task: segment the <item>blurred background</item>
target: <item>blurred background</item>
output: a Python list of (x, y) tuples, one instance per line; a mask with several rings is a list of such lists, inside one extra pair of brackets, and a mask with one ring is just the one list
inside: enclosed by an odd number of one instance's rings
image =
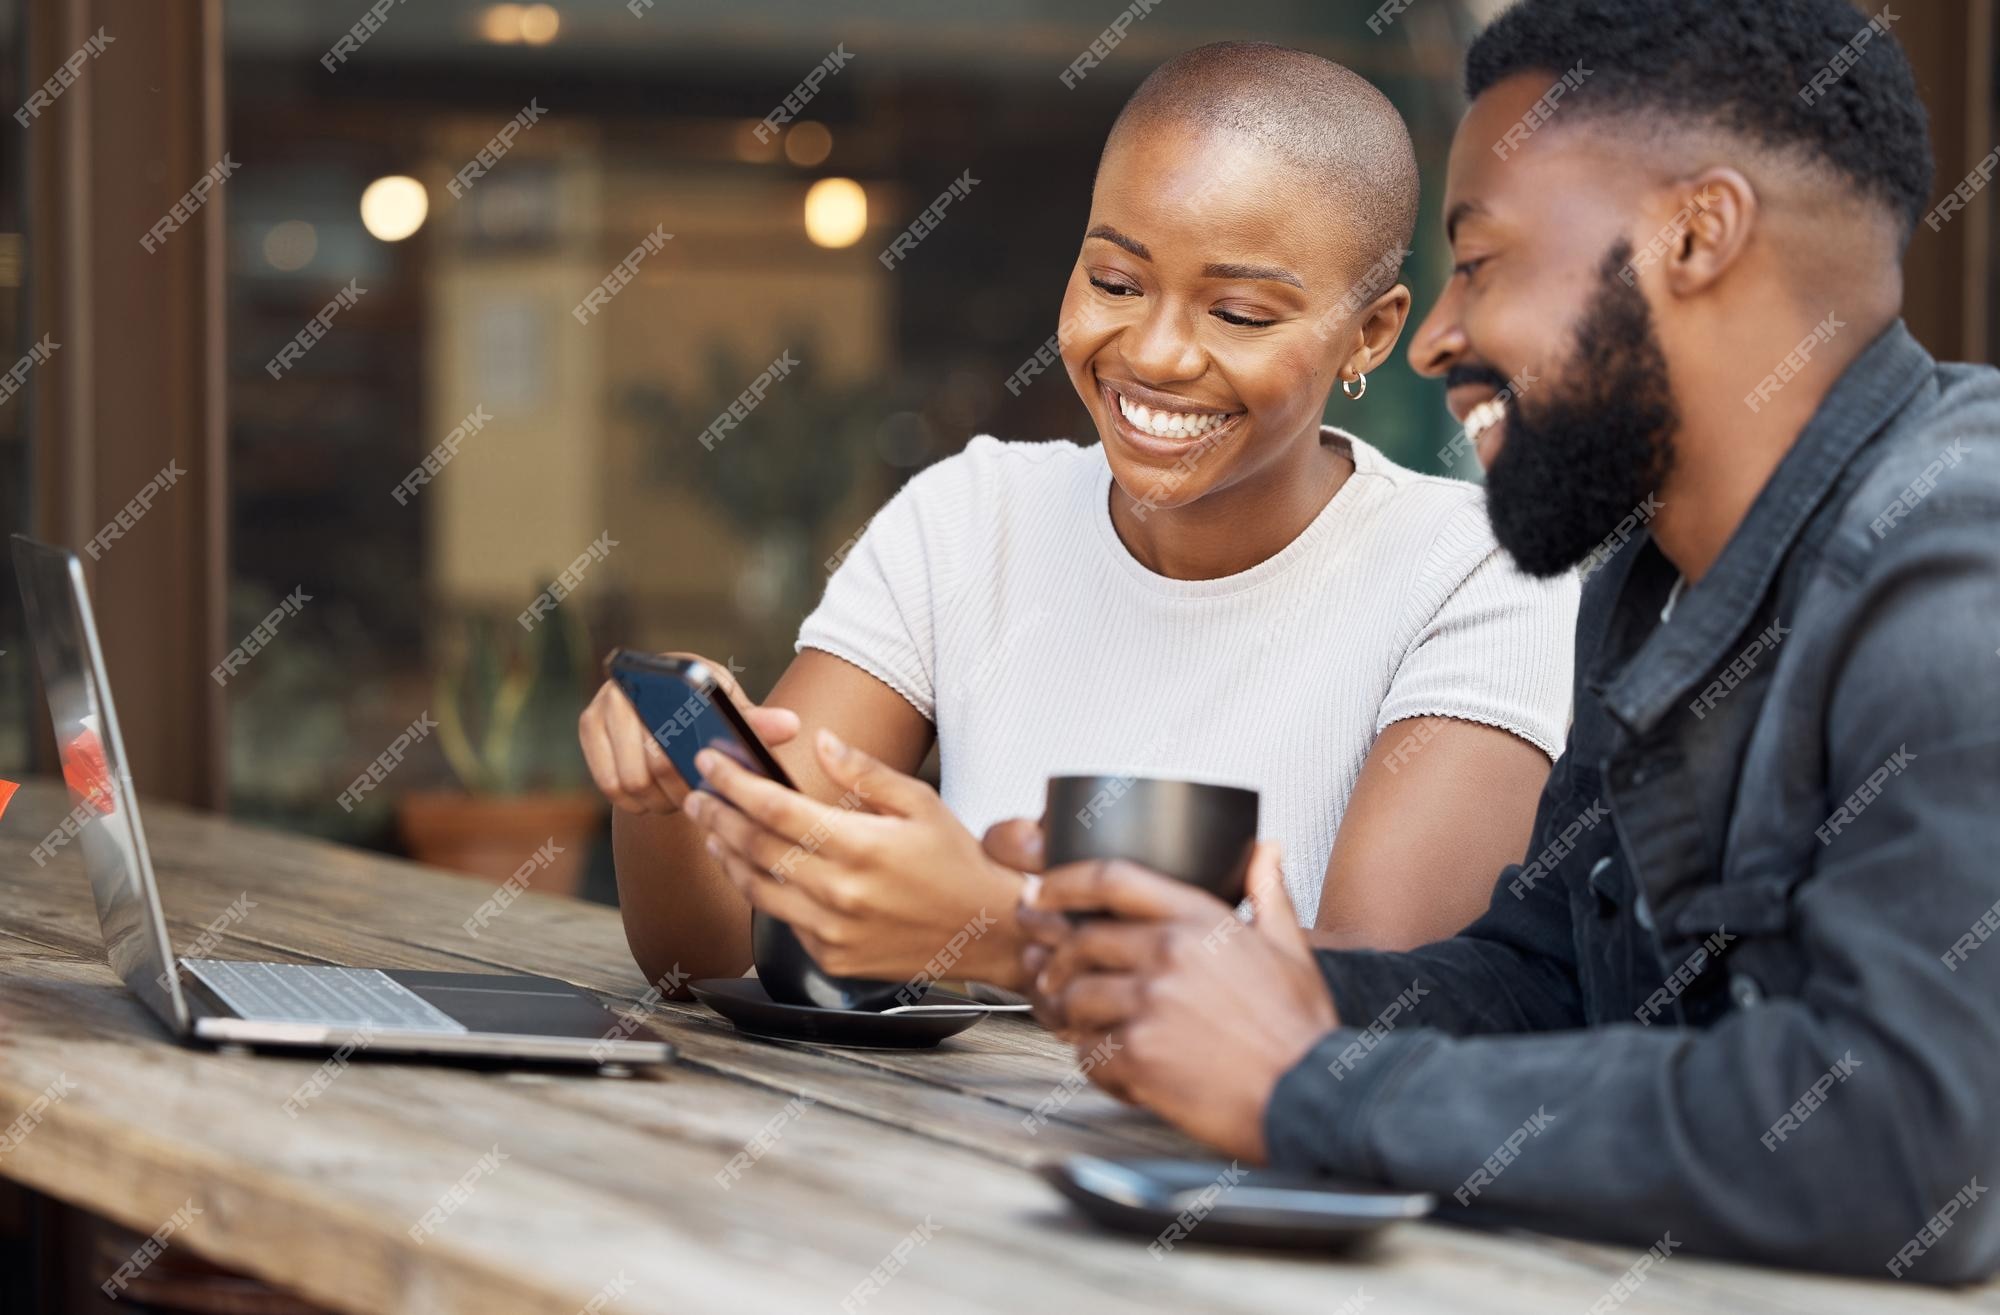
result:
[[(1015, 373), (1053, 333), (1102, 138), (1125, 96), (1164, 58), (1212, 39), (1256, 38), (1298, 46), (1350, 65), (1388, 92), (1410, 122), (1428, 190), (1408, 280), (1422, 313), (1448, 269), (1435, 214), (1466, 44), (1499, 0), (1410, 0), (1407, 7), (1322, 0), (1073, 0), (551, 0), (0, 0), (0, 104), (15, 115), (0, 133), (0, 374), (47, 336), (57, 347), (0, 401), (0, 524), (81, 548), (165, 467), (178, 472), (137, 523), (87, 564), (137, 783), (144, 794), (504, 877), (551, 834), (570, 839), (575, 864), (534, 884), (609, 899), (608, 828), (576, 751), (575, 718), (611, 645), (690, 649), (735, 662), (754, 696), (774, 682), (832, 565), (900, 482), (984, 432), (1022, 441), (1091, 433), (1060, 367), (1022, 384)], [(1940, 197), (2000, 143), (1992, 0), (1925, 0), (1898, 23), (1933, 116)], [(1919, 228), (1909, 256), (1911, 327), (1939, 357), (1990, 360), (1999, 333), (1993, 196), (1985, 193), (1937, 231)], [(1411, 466), (1437, 471), (1452, 430), (1437, 388), (1413, 378), (1400, 356), (1334, 417)], [(46, 721), (12, 579), (0, 591), (0, 776), (51, 770)], [(340, 796), (405, 727), (426, 713), (438, 728), (350, 811)], [(926, 205), (966, 173), (978, 182), (894, 269), (876, 258)], [(761, 403), (709, 448), (700, 437), (780, 357)], [(210, 673), (286, 598), (274, 635), (222, 682)], [(1125, 39), (1069, 86), (1061, 75), (1124, 12)], [(530, 627), (517, 620), (575, 562), (574, 588)], [(816, 86), (788, 124), (759, 129), (817, 69)]]

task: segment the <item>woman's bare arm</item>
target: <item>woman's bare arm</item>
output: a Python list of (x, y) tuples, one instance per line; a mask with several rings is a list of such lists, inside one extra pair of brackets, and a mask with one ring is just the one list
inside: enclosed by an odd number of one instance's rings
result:
[(1501, 868), (1523, 860), (1539, 797), (1553, 764), (1542, 750), (1509, 732), (1486, 725), (1436, 716), (1401, 721), (1385, 729), (1370, 751), (1331, 852), (1312, 941), (1327, 948), (1409, 949), (1454, 935), (1485, 911)]
[[(654, 799), (644, 811), (628, 807), (614, 795), (613, 842), (621, 911), (633, 956), (650, 981), (658, 983), (741, 974), (750, 964), (750, 909), (704, 847), (704, 832), (678, 811)], [(865, 670), (818, 650), (804, 649), (794, 658), (762, 706), (789, 709), (801, 720), (801, 734), (772, 750), (803, 793), (828, 803), (840, 794), (821, 769), (812, 748), (812, 733), (823, 725), (901, 772), (914, 773), (931, 747), (934, 727), (901, 696)], [(614, 688), (592, 707), (601, 714), (607, 736), (648, 734)]]

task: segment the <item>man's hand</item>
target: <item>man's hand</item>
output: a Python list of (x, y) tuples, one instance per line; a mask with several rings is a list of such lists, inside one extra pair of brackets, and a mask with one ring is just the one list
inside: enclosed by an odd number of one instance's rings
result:
[(985, 834), (982, 846), (987, 855), (1006, 867), (1028, 873), (1041, 873), (1044, 869), (1044, 833), (1041, 823), (1035, 819), (1017, 818), (994, 823)]
[[(1284, 887), (1275, 846), (1259, 845), (1247, 879), (1255, 918), (1245, 925), (1228, 905), (1197, 888), (1125, 862), (1073, 863), (1046, 873), (1020, 918), (1036, 944), (1023, 960), (1035, 964), (1031, 992), (1040, 1017), (1089, 1054), (1109, 1035), (1106, 1061), (1091, 1068), (1090, 1077), (1115, 1095), (1148, 1107), (1184, 1131), (1236, 1158), (1261, 1163), (1267, 1158), (1262, 1119), (1277, 1081), (1339, 1020)], [(1064, 915), (1069, 910), (1110, 912), (1114, 918), (1072, 925)]]
[(820, 767), (844, 794), (831, 806), (767, 780), (711, 748), (696, 756), (699, 769), (714, 794), (693, 792), (682, 809), (709, 834), (708, 846), (749, 904), (788, 923), (817, 964), (831, 975), (897, 980), (931, 970), (935, 976), (962, 976), (1010, 987), (1021, 985), (1021, 935), (1016, 918), (1023, 876), (990, 858), (929, 785), (894, 770), (822, 728), (814, 740)]

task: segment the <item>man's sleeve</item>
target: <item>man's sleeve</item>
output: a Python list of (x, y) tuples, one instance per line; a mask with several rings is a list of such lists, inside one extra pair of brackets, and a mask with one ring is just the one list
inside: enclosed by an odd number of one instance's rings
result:
[[(1345, 1026), (1336, 1033), (1350, 1062), (1371, 1050), (1393, 1026), (1428, 1027), (1456, 1035), (1547, 1030), (1581, 1025), (1583, 1018), (1574, 962), (1574, 943), (1566, 888), (1559, 879), (1524, 884), (1525, 895), (1517, 900), (1507, 889), (1522, 868), (1514, 864), (1503, 870), (1487, 913), (1456, 937), (1408, 952), (1319, 951), (1317, 959)], [(1538, 847), (1552, 812), (1552, 791), (1544, 791), (1534, 831)], [(1341, 1079), (1352, 1083), (1358, 1072)]]
[[(1706, 1030), (1618, 1025), (1531, 1036), (1454, 1036), (1422, 1025), (1394, 1029), (1347, 1079), (1334, 1073), (1351, 1028), (1329, 1035), (1277, 1084), (1264, 1123), (1273, 1164), (1364, 1176), (1439, 1193), (1444, 1216), (1483, 1214), (1641, 1245), (1664, 1244), (1794, 1266), (1959, 1283), (2000, 1267), (2000, 1204), (1983, 1198), (2000, 1176), (2000, 1124), (1989, 1108), (2000, 1089), (2000, 946), (1979, 939), (2000, 924), (2000, 546), (1986, 524), (1891, 544), (1856, 587), (1827, 720), (1829, 811), (1851, 797), (1887, 762), (1902, 764), (1830, 843), (1801, 836), (1800, 861), (1815, 865), (1794, 896), (1790, 937), (1806, 962), (1799, 994), (1737, 1009)], [(1478, 988), (1478, 977), (1426, 950), (1410, 957), (1419, 975), (1439, 962), (1439, 992)]]
[[(1322, 952), (1317, 956), (1341, 1017), (1349, 1024), (1329, 1039), (1342, 1084), (1350, 1091), (1367, 1080), (1370, 1069), (1357, 1063), (1390, 1028), (1401, 1025), (1433, 1028), (1456, 1035), (1546, 1030), (1582, 1025), (1583, 1017), (1576, 972), (1573, 930), (1565, 884), (1548, 871), (1520, 882), (1521, 898), (1512, 889), (1524, 871), (1516, 864), (1501, 871), (1486, 913), (1458, 936), (1411, 952)], [(1562, 669), (1578, 678), (1596, 668), (1634, 552), (1596, 575), (1582, 593), (1574, 618), (1573, 651)], [(1527, 857), (1549, 852), (1551, 844), (1576, 818), (1571, 775), (1579, 750), (1573, 723), (1569, 743), (1557, 758), (1540, 798)], [(1569, 720), (1569, 703), (1565, 700), (1562, 720)]]

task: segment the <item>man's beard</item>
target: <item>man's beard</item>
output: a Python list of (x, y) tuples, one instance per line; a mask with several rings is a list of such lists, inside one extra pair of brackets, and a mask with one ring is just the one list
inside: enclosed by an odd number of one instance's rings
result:
[(1644, 297), (1618, 275), (1631, 259), (1631, 244), (1620, 240), (1600, 265), (1600, 287), (1578, 321), (1573, 356), (1557, 373), (1563, 382), (1537, 392), (1526, 409), (1519, 395), (1506, 400), (1505, 440), (1486, 477), (1488, 511), (1495, 538), (1526, 574), (1551, 578), (1584, 562), (1624, 520), (1657, 494), (1674, 461), (1672, 435), (1680, 421), (1671, 396), (1666, 362)]

